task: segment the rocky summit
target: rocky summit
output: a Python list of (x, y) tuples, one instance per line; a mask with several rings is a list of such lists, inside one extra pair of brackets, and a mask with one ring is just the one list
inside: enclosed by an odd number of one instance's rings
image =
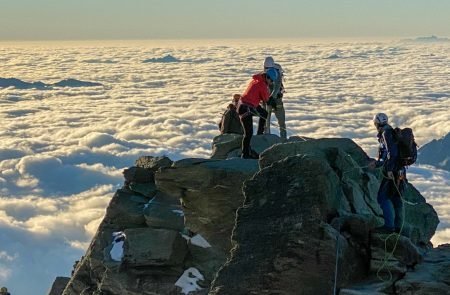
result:
[(349, 139), (326, 139), (292, 138), (283, 143), (276, 135), (261, 135), (252, 137), (252, 146), (260, 155), (259, 161), (238, 158), (242, 135), (226, 134), (214, 138), (211, 159), (185, 159), (173, 162), (170, 158), (146, 156), (139, 158), (134, 166), (124, 171), (125, 185), (115, 193), (107, 209), (106, 214), (85, 255), (76, 263), (73, 273), (62, 294), (70, 295), (117, 294), (209, 294), (213, 295), (268, 294), (450, 294), (450, 245), (433, 248), (430, 241), (439, 222), (437, 213), (410, 183), (405, 193), (405, 222), (400, 233), (376, 233), (370, 230), (383, 224), (382, 212), (376, 201), (377, 190), (382, 177), (379, 171), (367, 169), (369, 158), (359, 146)]

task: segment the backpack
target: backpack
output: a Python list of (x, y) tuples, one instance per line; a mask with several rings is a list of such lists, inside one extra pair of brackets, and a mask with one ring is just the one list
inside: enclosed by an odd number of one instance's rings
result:
[(399, 163), (402, 167), (411, 165), (415, 163), (417, 159), (417, 145), (415, 141), (413, 132), (411, 128), (404, 128), (402, 129), (398, 127), (394, 129), (394, 134), (398, 146), (399, 154), (399, 159), (400, 163)]

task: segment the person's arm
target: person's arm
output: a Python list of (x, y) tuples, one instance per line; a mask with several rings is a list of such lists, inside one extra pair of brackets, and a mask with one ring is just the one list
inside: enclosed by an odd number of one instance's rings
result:
[(261, 101), (266, 102), (268, 101), (270, 97), (270, 93), (268, 85), (264, 82), (261, 82), (259, 86), (259, 96)]
[(278, 99), (278, 94), (280, 93), (282, 82), (282, 77), (280, 73), (279, 76), (277, 79), (278, 80), (274, 82), (272, 93), (271, 92), (270, 96), (276, 99), (277, 97)]

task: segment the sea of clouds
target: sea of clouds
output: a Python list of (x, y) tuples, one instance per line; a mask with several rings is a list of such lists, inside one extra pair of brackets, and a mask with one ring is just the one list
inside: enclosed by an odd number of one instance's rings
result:
[[(217, 124), (233, 93), (242, 93), (252, 74), (261, 70), (264, 56), (271, 55), (285, 68), (285, 102), (288, 136), (297, 135), (309, 137), (349, 137), (363, 147), (371, 157), (376, 155), (376, 132), (371, 121), (374, 114), (383, 110), (391, 117), (393, 125), (413, 128), (419, 146), (450, 133), (450, 43), (423, 44), (392, 42), (319, 42), (242, 40), (238, 41), (91, 42), (43, 43), (0, 43), (0, 80), (8, 84), (0, 90), (0, 285), (7, 285), (14, 295), (44, 294), (56, 276), (69, 276), (73, 263), (83, 255), (104, 214), (109, 201), (117, 188), (123, 183), (122, 169), (133, 165), (135, 159), (142, 155), (166, 155), (175, 160), (187, 157), (209, 157), (212, 138), (218, 134)], [(450, 173), (428, 166), (417, 166), (409, 169), (409, 181), (417, 187), (438, 212), (441, 222), (433, 241), (434, 245), (450, 241)], [(45, 83), (45, 88), (21, 87), (35, 82)]]

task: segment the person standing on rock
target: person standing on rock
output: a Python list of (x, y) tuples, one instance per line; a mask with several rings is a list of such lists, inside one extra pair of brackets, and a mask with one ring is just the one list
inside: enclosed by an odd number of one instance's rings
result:
[(283, 141), (287, 141), (287, 136), (285, 120), (285, 111), (282, 99), (284, 94), (283, 75), (283, 70), (280, 64), (274, 62), (274, 59), (270, 56), (265, 58), (263, 66), (264, 66), (264, 73), (269, 69), (274, 69), (278, 72), (278, 77), (270, 87), (271, 96), (265, 106), (268, 113), (264, 134), (270, 134), (270, 122), (272, 111), (277, 119), (280, 130), (280, 136)]
[(377, 200), (383, 212), (384, 225), (375, 229), (375, 232), (388, 233), (396, 232), (399, 233), (403, 222), (403, 206), (402, 197), (406, 181), (406, 169), (400, 165), (400, 159), (398, 146), (395, 138), (394, 129), (388, 123), (388, 116), (383, 113), (379, 113), (374, 116), (373, 121), (378, 132), (379, 152), (377, 161), (372, 161), (369, 165), (370, 168), (382, 167), (382, 174), (383, 178), (378, 191)]
[(263, 134), (264, 128), (267, 118), (267, 111), (260, 106), (260, 102), (267, 102), (270, 96), (269, 87), (279, 77), (277, 72), (274, 68), (270, 68), (266, 72), (254, 75), (243, 95), (240, 98), (238, 104), (238, 112), (242, 126), (244, 130), (244, 136), (242, 142), (242, 153), (241, 157), (245, 159), (258, 159), (259, 155), (249, 147), (253, 133), (253, 116), (259, 116), (259, 121), (257, 134)]

